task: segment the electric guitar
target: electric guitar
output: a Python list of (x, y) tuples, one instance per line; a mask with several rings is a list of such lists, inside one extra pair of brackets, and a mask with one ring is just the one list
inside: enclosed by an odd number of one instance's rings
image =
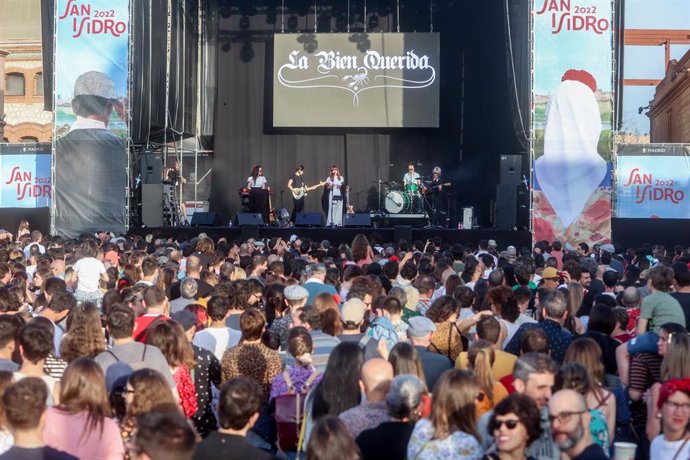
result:
[(309, 187), (305, 186), (293, 188), (291, 191), (292, 194), (295, 199), (300, 199), (307, 195), (308, 193), (307, 192), (314, 190), (326, 184), (326, 182), (322, 180), (319, 184)]
[(436, 188), (440, 191), (444, 187), (448, 187), (452, 185), (451, 181), (446, 183), (435, 185), (428, 185), (424, 184), (423, 187), (423, 193), (427, 193), (427, 192), (432, 190), (432, 189)]

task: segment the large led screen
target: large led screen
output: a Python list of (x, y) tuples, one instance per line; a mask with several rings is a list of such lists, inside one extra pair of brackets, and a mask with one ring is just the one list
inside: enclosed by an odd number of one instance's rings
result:
[(435, 33), (334, 34), (276, 34), (274, 41), (273, 110), (273, 123), (275, 127), (335, 127), (382, 128), (439, 127), (439, 35)]

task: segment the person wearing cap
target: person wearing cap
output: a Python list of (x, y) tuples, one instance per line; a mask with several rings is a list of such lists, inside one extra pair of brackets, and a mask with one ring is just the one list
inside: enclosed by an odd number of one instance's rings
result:
[(409, 319), (409, 327), (407, 331), (411, 344), (415, 347), (419, 355), (423, 367), (426, 380), (427, 388), (434, 388), (436, 382), (443, 372), (453, 367), (453, 363), (446, 357), (440, 354), (429, 351), (428, 349), (431, 344), (431, 339), (433, 334), (437, 327), (430, 319), (423, 316), (416, 316)]
[(287, 309), (281, 317), (274, 319), (268, 330), (278, 336), (280, 340), (282, 350), (287, 350), (288, 334), (294, 323), (293, 315), (298, 314), (300, 309), (306, 305), (307, 299), (309, 294), (307, 290), (301, 286), (297, 285), (286, 286), (283, 292)]
[(548, 291), (553, 292), (557, 290), (559, 286), (559, 277), (557, 269), (552, 267), (547, 267), (542, 270), (541, 279), (542, 281), (541, 286), (547, 289)]
[(53, 198), (57, 211), (54, 217), (54, 223), (57, 233), (76, 238), (81, 232), (99, 230), (119, 233), (125, 231), (125, 193), (127, 185), (127, 148), (123, 139), (107, 130), (114, 109), (123, 121), (125, 117), (124, 106), (118, 97), (113, 80), (105, 73), (90, 71), (79, 76), (75, 82), (71, 108), (77, 117), (67, 134), (57, 139)]
[(371, 336), (361, 332), (361, 328), (364, 323), (365, 315), (367, 311), (367, 306), (363, 301), (355, 297), (346, 301), (341, 308), (341, 319), (343, 326), (343, 332), (336, 337), (342, 342), (357, 342), (364, 351), (365, 361), (380, 356), (378, 351), (379, 341)]
[(662, 383), (659, 393), (658, 406), (660, 413), (663, 434), (658, 435), (651, 441), (650, 460), (673, 459), (690, 458), (690, 431), (688, 427), (690, 420), (690, 379), (675, 378)]

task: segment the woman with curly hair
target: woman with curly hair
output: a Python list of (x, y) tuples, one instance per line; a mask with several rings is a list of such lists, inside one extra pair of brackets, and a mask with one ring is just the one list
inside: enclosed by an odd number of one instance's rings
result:
[(60, 346), (60, 355), (63, 360), (69, 363), (81, 357), (94, 358), (106, 349), (106, 344), (101, 322), (100, 311), (93, 302), (85, 302), (80, 304), (75, 308), (71, 310), (67, 318), (67, 330), (62, 339)]
[(362, 267), (371, 263), (372, 263), (374, 254), (370, 244), (366, 236), (360, 233), (355, 236), (351, 245), (352, 251), (352, 259), (358, 266)]
[(542, 431), (540, 413), (536, 403), (526, 395), (515, 393), (509, 396), (495, 406), (491, 417), (488, 426), (494, 440), (494, 448), (492, 453), (487, 453), (481, 460), (532, 459), (526, 455), (526, 451), (532, 442), (540, 438)]
[[(145, 368), (136, 371), (131, 374), (122, 393), (124, 397), (126, 409), (125, 415), (120, 422), (120, 434), (125, 445), (131, 442), (136, 434), (137, 428), (137, 419), (139, 415), (164, 407), (167, 409), (179, 411), (179, 406), (173, 393), (164, 376), (153, 369)], [(124, 459), (129, 460), (128, 452)]]
[(199, 239), (195, 247), (196, 251), (193, 255), (197, 256), (200, 260), (202, 269), (207, 269), (210, 265), (212, 256), (215, 251), (215, 245), (212, 239), (204, 237)]
[(491, 310), (499, 319), (504, 337), (506, 337), (504, 343), (508, 344), (520, 325), (516, 322), (520, 314), (517, 300), (511, 289), (504, 286), (500, 286), (489, 290), (486, 297), (486, 301)]
[(190, 371), (196, 366), (196, 362), (192, 345), (187, 338), (181, 325), (174, 321), (155, 321), (148, 327), (147, 344), (158, 347), (166, 359), (176, 384), (176, 388), (179, 395), (179, 403), (185, 416), (189, 418), (196, 414), (198, 407), (197, 396), (193, 378)]
[(125, 452), (123, 442), (118, 432), (118, 426), (112, 418), (112, 412), (106, 391), (104, 374), (100, 366), (90, 358), (78, 358), (68, 366), (62, 378), (60, 392), (60, 405), (47, 409), (45, 427), (43, 433), (44, 442), (49, 446), (68, 453), (78, 458), (116, 460), (122, 459)]
[(462, 351), (461, 331), (456, 323), (459, 312), (459, 306), (457, 301), (451, 296), (441, 296), (432, 303), (427, 312), (426, 316), (436, 324), (436, 329), (432, 336), (430, 350), (446, 356), (453, 362)]

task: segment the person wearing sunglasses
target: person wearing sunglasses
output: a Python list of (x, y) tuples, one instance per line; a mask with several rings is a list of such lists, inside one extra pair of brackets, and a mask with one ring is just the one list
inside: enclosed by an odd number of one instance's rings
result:
[(513, 393), (498, 403), (495, 407), (489, 423), (489, 428), (493, 435), (494, 443), (485, 455), (482, 460), (491, 460), (534, 459), (527, 455), (526, 450), (532, 442), (540, 437), (542, 432), (540, 414), (538, 407), (532, 399), (523, 394)]
[(561, 452), (566, 454), (572, 460), (607, 460), (608, 457), (600, 446), (595, 444), (589, 429), (592, 417), (587, 409), (585, 398), (579, 393), (570, 389), (563, 389), (553, 394), (548, 403), (548, 416), (553, 440)]

